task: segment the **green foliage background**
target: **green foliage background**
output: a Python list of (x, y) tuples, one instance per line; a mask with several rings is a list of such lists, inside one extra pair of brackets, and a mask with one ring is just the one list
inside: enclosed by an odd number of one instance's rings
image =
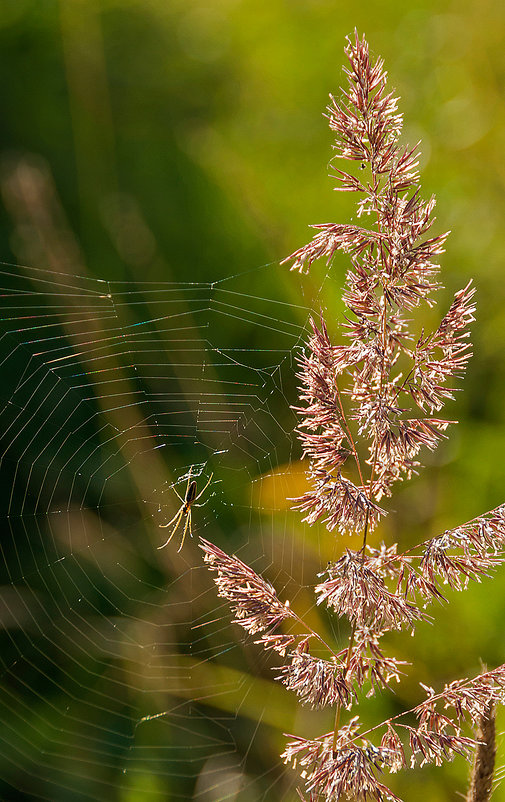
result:
[[(462, 422), (419, 478), (396, 492), (397, 517), (385, 535), (413, 543), (505, 502), (505, 284), (503, 280), (505, 201), (505, 5), (499, 0), (426, 0), (347, 3), (337, 0), (4, 0), (0, 5), (0, 151), (4, 183), (13, 165), (23, 158), (48, 170), (90, 276), (137, 281), (210, 281), (282, 258), (309, 239), (308, 223), (345, 222), (354, 213), (348, 196), (334, 194), (326, 173), (332, 138), (322, 115), (329, 91), (336, 92), (341, 82), (344, 37), (354, 29), (365, 32), (373, 52), (382, 55), (401, 100), (407, 141), (423, 140), (423, 193), (438, 196), (438, 230), (452, 229), (443, 263), (445, 302), (474, 275), (477, 288), (478, 320), (473, 332), (474, 354), (462, 392), (447, 413)], [(123, 802), (187, 799), (221, 800), (220, 791), (195, 792), (201, 761), (175, 749), (168, 769), (162, 756), (139, 766), (125, 779), (120, 737), (114, 757), (100, 761), (100, 743), (91, 744), (94, 756), (81, 764), (69, 738), (59, 758), (79, 766), (80, 781), (57, 792), (32, 772), (54, 723), (47, 712), (39, 725), (40, 743), (30, 745), (39, 756), (15, 762), (7, 749), (0, 757), (0, 795), (4, 800), (59, 799), (103, 799), (100, 782), (108, 783), (108, 799)], [(505, 662), (505, 573), (472, 588), (437, 613), (435, 627), (422, 629), (414, 641), (402, 644), (415, 663), (400, 702), (416, 701), (417, 681), (435, 685), (478, 670), (480, 658), (490, 666)], [(447, 767), (399, 776), (394, 787), (408, 802), (453, 800), (465, 790), (467, 767), (459, 761)], [(4, 262), (24, 261), (39, 267), (52, 267), (47, 253), (20, 226), (7, 202), (0, 212), (0, 256)], [(248, 777), (275, 769), (283, 726), (270, 726), (248, 754), (254, 715), (236, 721), (237, 752), (247, 755)], [(118, 197), (135, 208), (150, 233), (145, 240), (131, 236), (118, 244), (109, 222)], [(240, 801), (281, 797), (252, 781), (232, 798)], [(345, 260), (334, 263), (335, 297), (324, 300), (339, 317), (338, 270), (344, 278)], [(280, 288), (289, 301), (295, 300), (297, 283), (286, 273)], [(147, 738), (153, 749), (170, 734), (154, 725)], [(286, 696), (287, 728), (293, 726), (294, 702)], [(238, 548), (242, 534), (225, 533), (231, 549)], [(373, 714), (389, 713), (388, 700), (377, 701)], [(23, 726), (15, 724), (12, 739), (23, 741)], [(199, 732), (184, 747), (198, 750)], [(37, 690), (41, 697), (55, 692), (42, 684)], [(6, 638), (6, 666), (14, 659)], [(499, 786), (494, 798), (505, 799), (505, 790)], [(147, 571), (141, 557), (135, 570)], [(58, 586), (64, 604), (65, 588), (61, 580)], [(237, 322), (236, 340), (244, 338)], [(267, 670), (259, 683), (270, 682)]]

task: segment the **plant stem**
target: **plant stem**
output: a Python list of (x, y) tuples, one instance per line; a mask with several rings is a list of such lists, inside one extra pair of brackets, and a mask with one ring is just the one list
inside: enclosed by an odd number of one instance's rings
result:
[[(352, 626), (347, 653), (344, 675), (344, 681), (346, 680), (350, 665), (355, 639), (357, 624), (356, 619)], [(332, 746), (334, 755), (337, 751), (336, 746), (337, 744), (340, 720), (341, 705), (337, 705), (336, 710)], [(361, 564), (364, 564), (365, 551), (368, 529), (369, 515), (367, 510), (363, 537), (363, 541), (361, 549)]]

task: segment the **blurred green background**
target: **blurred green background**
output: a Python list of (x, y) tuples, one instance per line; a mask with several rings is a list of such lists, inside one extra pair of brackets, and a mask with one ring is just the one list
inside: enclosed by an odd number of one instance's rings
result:
[[(0, 253), (5, 304), (2, 394), (9, 424), (30, 432), (30, 448), (20, 435), (2, 446), (2, 601), (0, 797), (6, 800), (238, 800), (295, 800), (294, 777), (278, 765), (284, 731), (314, 736), (330, 727), (328, 716), (298, 710), (289, 694), (272, 682), (269, 662), (233, 628), (204, 571), (194, 541), (158, 553), (161, 492), (197, 462), (219, 483), (202, 515), (200, 533), (249, 560), (341, 642), (346, 629), (316, 618), (309, 586), (336, 548), (324, 531), (304, 531), (284, 500), (302, 480), (283, 466), (300, 455), (290, 436), (295, 395), (291, 354), (312, 306), (324, 305), (338, 319), (346, 259), (335, 262), (330, 280), (297, 278), (276, 263), (309, 239), (309, 223), (348, 221), (354, 213), (351, 198), (334, 193), (326, 174), (332, 138), (322, 115), (329, 93), (339, 91), (345, 37), (356, 27), (367, 36), (373, 54), (382, 55), (405, 116), (405, 141), (422, 140), (422, 192), (438, 196), (436, 230), (452, 229), (443, 265), (443, 304), (473, 276), (477, 287), (478, 319), (473, 332), (474, 354), (462, 392), (445, 414), (462, 422), (417, 479), (398, 488), (380, 536), (412, 544), (505, 502), (505, 240), (505, 6), (498, 0), (345, 3), (340, 0), (59, 0), (2, 0), (0, 7)], [(398, 655), (415, 663), (396, 698), (366, 703), (363, 716), (371, 722), (419, 699), (417, 682), (435, 685), (505, 662), (505, 576), (502, 572), (436, 611), (435, 627), (420, 627), (416, 638), (394, 639)], [(222, 388), (260, 374), (266, 379), (249, 420), (269, 442), (266, 460), (242, 447), (248, 432), (230, 438), (230, 458), (215, 459), (218, 424), (209, 417), (209, 439), (179, 441), (162, 422), (152, 426), (167, 442), (164, 451), (135, 449), (151, 419), (133, 403), (140, 394), (152, 402), (163, 381), (175, 381), (186, 398), (203, 391), (193, 384), (201, 371), (203, 326), (218, 327), (221, 349), (241, 347), (250, 359), (242, 373), (221, 371), (215, 358), (212, 381), (225, 406), (234, 400)], [(165, 282), (173, 283), (181, 315), (191, 314), (197, 353), (181, 373), (172, 322), (148, 327), (157, 354), (130, 339), (128, 348), (107, 350), (107, 389), (91, 377), (84, 341), (108, 336), (108, 296), (95, 280), (108, 279), (124, 326), (165, 316)], [(393, 777), (390, 785), (406, 800), (452, 800), (465, 793), (468, 766), (461, 759), (441, 769), (426, 769)], [(34, 353), (57, 353), (79, 350), (80, 381), (71, 370), (56, 382), (72, 390), (67, 412), (40, 430), (30, 409), (52, 367)], [(261, 351), (277, 348), (277, 339), (246, 314), (276, 316), (267, 299), (279, 301), (278, 347), (283, 353), (283, 393)], [(227, 279), (235, 297), (229, 317), (216, 313), (210, 283)], [(88, 459), (100, 448), (92, 483), (76, 491), (83, 442)], [(27, 318), (41, 325), (53, 314), (48, 344), (30, 348)], [(108, 426), (116, 432), (140, 432), (109, 451)], [(197, 303), (181, 282), (197, 282), (206, 290)], [(36, 406), (42, 427), (54, 404), (50, 397)], [(38, 462), (59, 468), (51, 480), (32, 465)], [(78, 338), (68, 321), (87, 318)], [(270, 380), (269, 414), (260, 420)], [(130, 389), (114, 384), (121, 370)], [(195, 408), (187, 400), (185, 425)], [(55, 435), (61, 425), (65, 450)], [(501, 785), (493, 798), (505, 799)]]

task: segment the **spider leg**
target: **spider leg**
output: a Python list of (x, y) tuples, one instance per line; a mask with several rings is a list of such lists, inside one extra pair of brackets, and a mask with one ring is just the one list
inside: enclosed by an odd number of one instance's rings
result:
[[(172, 524), (184, 510), (184, 503), (183, 501), (183, 506), (180, 508), (169, 522), (163, 524), (159, 524), (160, 529), (161, 528), (166, 528)], [(177, 522), (174, 528), (175, 529), (177, 528), (178, 524), (178, 522)]]
[[(185, 499), (187, 496), (192, 475), (192, 468), (191, 468), (188, 475), (188, 479), (184, 495), (184, 498), (180, 495), (176, 488), (174, 483), (171, 488), (175, 493), (183, 505), (185, 503)], [(174, 517), (173, 521), (175, 519), (176, 515)], [(163, 526), (166, 526), (170, 524), (167, 524)]]
[[(168, 538), (165, 543), (156, 549), (162, 549), (168, 545), (173, 537), (178, 527), (184, 511), (184, 506), (179, 511), (175, 517), (177, 518), (176, 522)], [(162, 525), (160, 527), (165, 527), (170, 524)]]
[(185, 540), (186, 534), (189, 526), (190, 535), (192, 536), (191, 523), (191, 509), (188, 509), (186, 521), (180, 546), (179, 545), (178, 553), (182, 550)]
[(213, 473), (212, 472), (207, 482), (200, 492), (196, 497), (194, 501), (197, 501), (202, 495), (209, 485), (212, 479), (213, 475)]
[(182, 497), (173, 485), (171, 489), (174, 491), (181, 502), (184, 503), (184, 499)]

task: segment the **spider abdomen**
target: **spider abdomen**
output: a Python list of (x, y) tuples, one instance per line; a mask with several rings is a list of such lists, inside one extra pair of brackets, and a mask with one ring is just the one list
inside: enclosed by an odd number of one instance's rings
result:
[(196, 498), (197, 494), (197, 481), (192, 481), (189, 486), (186, 494), (185, 501), (186, 507), (189, 508)]

